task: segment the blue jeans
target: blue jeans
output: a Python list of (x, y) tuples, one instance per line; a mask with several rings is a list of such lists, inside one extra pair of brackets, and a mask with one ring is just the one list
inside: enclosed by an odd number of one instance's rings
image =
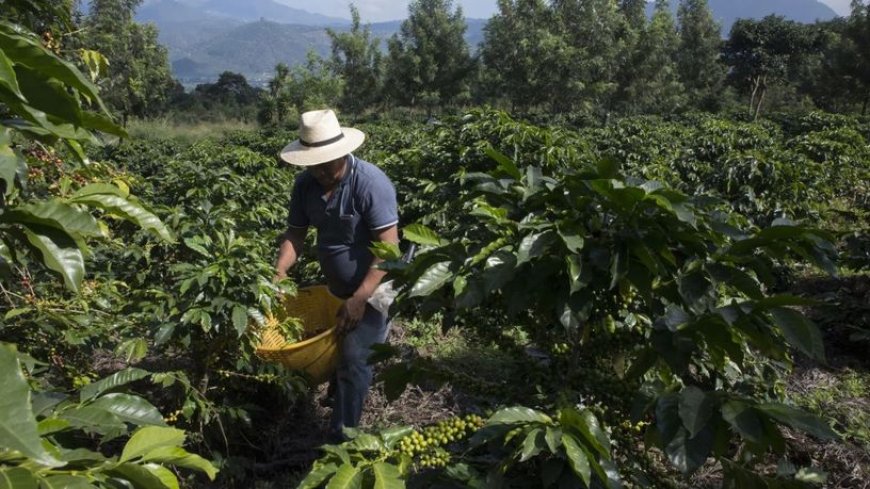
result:
[(354, 329), (349, 332), (341, 341), (339, 363), (336, 372), (331, 381), (331, 388), (334, 392), (333, 403), (333, 410), (329, 426), (331, 437), (340, 438), (344, 427), (357, 427), (361, 417), (363, 406), (373, 379), (373, 369), (367, 362), (372, 345), (386, 342), (389, 327), (388, 318), (367, 304), (363, 317)]

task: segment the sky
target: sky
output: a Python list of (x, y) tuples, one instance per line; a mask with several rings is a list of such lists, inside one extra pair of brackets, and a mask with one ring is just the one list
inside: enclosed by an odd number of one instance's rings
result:
[[(348, 6), (352, 1), (360, 11), (363, 22), (376, 22), (401, 19), (407, 17), (407, 7), (410, 0), (319, 0), (315, 2), (308, 0), (276, 0), (292, 7), (326, 15), (349, 18), (349, 10)], [(496, 10), (496, 0), (454, 0), (454, 5), (462, 5), (464, 16), (470, 18), (489, 18)], [(840, 15), (848, 15), (850, 0), (820, 0), (827, 4)]]

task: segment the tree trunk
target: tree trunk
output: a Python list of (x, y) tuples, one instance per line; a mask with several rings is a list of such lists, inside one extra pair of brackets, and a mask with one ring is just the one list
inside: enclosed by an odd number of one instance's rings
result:
[(749, 105), (749, 116), (753, 116), (755, 109), (755, 103), (756, 95), (760, 85), (761, 78), (759, 77), (755, 79), (754, 84), (751, 94)]
[(753, 118), (753, 122), (757, 120), (760, 113), (764, 98), (766, 94), (766, 84), (763, 77), (759, 85), (759, 89), (761, 90), (755, 110)]

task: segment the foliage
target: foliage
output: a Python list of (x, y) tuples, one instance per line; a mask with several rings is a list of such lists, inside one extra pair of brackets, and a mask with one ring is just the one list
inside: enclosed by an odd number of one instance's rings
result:
[(691, 105), (701, 110), (714, 110), (722, 104), (720, 98), (725, 79), (725, 67), (720, 61), (721, 42), (720, 27), (715, 21), (706, 0), (686, 0), (679, 3), (678, 12), (678, 26), (680, 41), (676, 56), (681, 81), (688, 92), (688, 97)]
[(680, 81), (677, 63), (679, 40), (668, 2), (664, 0), (658, 0), (650, 24), (641, 30), (633, 51), (628, 69), (632, 72), (630, 84), (622, 88), (626, 108), (622, 111), (629, 114), (638, 113), (654, 113), (665, 114), (673, 112), (685, 105), (684, 88)]
[[(505, 484), (508, 479), (514, 484), (529, 484), (538, 487), (594, 487), (596, 483), (609, 487), (619, 487), (618, 475), (611, 464), (610, 440), (594, 415), (587, 410), (568, 408), (560, 410), (557, 416), (551, 417), (540, 411), (522, 407), (511, 407), (497, 411), (485, 422), (478, 416), (474, 415), (442, 421), (418, 432), (408, 427), (395, 427), (375, 435), (352, 432), (353, 438), (342, 445), (325, 447), (326, 455), (317, 461), (308, 475), (300, 484), (299, 488), (316, 488), (328, 480), (330, 488), (354, 484), (358, 487), (405, 487), (406, 481), (410, 486), (489, 487)], [(529, 466), (537, 467), (541, 475), (526, 472)]]
[[(0, 429), (0, 443), (3, 466), (0, 470), (7, 487), (115, 487), (119, 484), (130, 484), (143, 488), (178, 488), (177, 475), (168, 468), (174, 466), (203, 472), (213, 481), (217, 471), (210, 462), (182, 448), (186, 437), (184, 431), (168, 427), (157, 408), (141, 397), (116, 391), (126, 384), (144, 377), (148, 372), (136, 370), (122, 371), (82, 389), (78, 399), (53, 390), (32, 390), (21, 368), (21, 360), (29, 364), (32, 371), (35, 365), (32, 358), (17, 352), (14, 346), (0, 342), (0, 380), (4, 394), (3, 411), (5, 420)], [(119, 454), (105, 456), (98, 448), (114, 439), (130, 435)]]
[(399, 105), (424, 106), (431, 113), (435, 107), (447, 106), (467, 98), (469, 76), (476, 67), (470, 56), (468, 46), (463, 37), (466, 27), (461, 7), (452, 10), (452, 0), (416, 0), (409, 5), (408, 17), (402, 24), (400, 33), (393, 36), (388, 43), (388, 60), (385, 89), (389, 98)]
[(247, 122), (255, 121), (257, 105), (262, 94), (262, 89), (252, 87), (241, 74), (229, 72), (222, 72), (215, 83), (198, 84), (191, 93), (184, 92), (182, 87), (173, 95), (169, 106), (173, 118), (191, 121), (202, 121), (210, 119), (227, 120), (225, 119)]
[(359, 11), (352, 4), (350, 8), (352, 22), (350, 32), (338, 32), (332, 29), (327, 29), (327, 33), (330, 37), (332, 54), (329, 64), (333, 71), (344, 80), (344, 90), (339, 104), (340, 108), (359, 114), (365, 109), (371, 107), (381, 98), (383, 61), (380, 49), (380, 39), (376, 38), (372, 39), (370, 26), (361, 27)]
[[(775, 266), (798, 258), (836, 274), (829, 234), (780, 219), (761, 229), (722, 203), (699, 192), (694, 198), (653, 182), (622, 176), (614, 159), (588, 159), (586, 152), (576, 150), (558, 157), (530, 139), (518, 139), (522, 125), (487, 115), (470, 116), (455, 126), (438, 128), (422, 159), (459, 159), (466, 167), (447, 188), (449, 216), (469, 216), (434, 221), (443, 235), (419, 226), (406, 227), (405, 237), (425, 247), (410, 266), (391, 265), (406, 280), (405, 297), (420, 299), (423, 311), (454, 307), (466, 311), (465, 327), (486, 329), (517, 323), (534, 343), (574, 358), (564, 366), (576, 370), (587, 356), (622, 358), (610, 381), (637, 393), (634, 403), (619, 394), (603, 407), (610, 422), (650, 420), (645, 443), (659, 447), (677, 469), (690, 474), (712, 456), (729, 464), (728, 477), (736, 481), (750, 473), (756, 460), (769, 452), (782, 453), (786, 445), (779, 425), (801, 430), (823, 439), (835, 436), (826, 423), (783, 403), (780, 374), (791, 363), (791, 350), (823, 361), (824, 357), (819, 330), (791, 307), (807, 303), (796, 297), (776, 294)], [(587, 374), (567, 374), (544, 386), (562, 392), (568, 403), (582, 403)], [(478, 130), (510, 148), (514, 158), (505, 157), (475, 137)], [(722, 145), (766, 145), (749, 130), (744, 137)], [(548, 130), (528, 128), (525, 136), (544, 137)]]
[[(30, 280), (40, 264), (61, 276), (67, 289), (79, 293), (84, 276), (84, 258), (88, 251), (86, 239), (109, 236), (107, 223), (91, 215), (93, 208), (171, 241), (172, 237), (159, 219), (132, 196), (123, 181), (86, 183), (63, 174), (50, 193), (36, 184), (31, 188), (28, 176), (44, 178), (44, 166), (28, 171), (26, 151), (61, 172), (63, 161), (49, 155), (42, 145), (63, 141), (72, 155), (86, 162), (81, 142), (97, 142), (94, 129), (122, 136), (124, 132), (112, 123), (95, 87), (77, 69), (47, 49), (27, 30), (4, 21), (0, 23), (0, 98), (13, 117), (0, 122), (0, 165), (2, 180), (0, 204), (0, 268), (3, 280), (4, 341), (12, 335), (6, 321), (31, 312), (29, 307), (15, 307), (20, 301), (35, 305), (34, 290), (43, 280)], [(217, 471), (209, 462), (180, 448), (186, 437), (184, 431), (167, 428), (158, 410), (144, 398), (124, 393), (106, 393), (139, 377), (114, 375), (80, 391), (78, 402), (51, 387), (48, 373), (34, 369), (37, 362), (10, 343), (0, 343), (0, 359), (4, 397), (0, 435), (3, 480), (11, 487), (63, 486), (96, 487), (116, 487), (120, 484), (159, 488), (179, 487), (175, 474), (163, 465), (190, 468), (204, 472), (212, 479)], [(131, 435), (119, 456), (107, 456), (95, 450), (101, 443), (129, 434), (128, 424), (143, 426)], [(32, 382), (47, 386), (34, 393), (21, 369), (21, 362), (28, 364)], [(26, 297), (8, 289), (14, 272), (20, 278)]]
[(166, 48), (159, 44), (157, 30), (153, 25), (136, 23), (133, 19), (134, 9), (141, 4), (141, 0), (95, 0), (90, 3), (89, 14), (83, 24), (84, 34), (81, 41), (86, 48), (98, 51), (107, 59), (109, 75), (99, 81), (106, 102), (121, 116), (124, 123), (132, 116), (142, 117), (155, 115), (162, 112), (174, 84)]
[(749, 90), (749, 115), (757, 120), (768, 87), (779, 83), (783, 83), (790, 71), (800, 64), (815, 47), (816, 39), (810, 29), (795, 22), (786, 20), (782, 17), (771, 15), (759, 21), (744, 19), (735, 22), (724, 50), (724, 56), (727, 64), (733, 68), (730, 75), (735, 84)]
[(306, 66), (297, 66), (292, 69), (283, 64), (277, 65), (275, 75), (269, 82), (268, 93), (261, 98), (258, 120), (263, 125), (281, 125), (285, 123), (296, 123), (299, 114), (306, 111), (335, 106), (343, 93), (345, 80), (333, 74), (330, 70), (328, 63), (310, 50)]

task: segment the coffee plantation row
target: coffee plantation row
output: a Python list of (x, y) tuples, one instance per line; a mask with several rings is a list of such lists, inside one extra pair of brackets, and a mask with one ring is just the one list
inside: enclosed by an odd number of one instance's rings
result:
[[(521, 487), (634, 487), (663, 481), (670, 469), (656, 462), (656, 452), (686, 475), (715, 458), (731, 487), (801, 487), (820, 476), (808, 467), (778, 475), (763, 468), (789, 449), (783, 426), (826, 440), (838, 437), (826, 421), (794, 408), (785, 397), (781, 384), (798, 355), (825, 361), (821, 333), (794, 308), (809, 302), (784, 293), (794, 275), (813, 267), (827, 274), (868, 269), (867, 185), (870, 180), (870, 122), (821, 112), (749, 123), (699, 114), (668, 121), (650, 117), (622, 119), (600, 128), (524, 122), (497, 111), (482, 109), (424, 124), (383, 121), (361, 125), (369, 137), (359, 156), (379, 164), (397, 185), (405, 240), (422, 248), (410, 266), (399, 262), (397, 249), (378, 249), (403, 290), (397, 310), (401, 319), (437, 314), (521, 359), (530, 345), (546, 353), (546, 362), (527, 362), (525, 374), (540, 394), (533, 399), (524, 388), (499, 390), (492, 416), (458, 418), (418, 431), (403, 426), (366, 434), (328, 450), (299, 487)], [(17, 393), (4, 411), (2, 467), (5, 478), (35, 484), (61, 480), (112, 488), (123, 478), (137, 487), (172, 487), (165, 465), (205, 471), (231, 485), (250, 476), (244, 471), (258, 455), (257, 436), (279, 415), (309, 396), (304, 377), (255, 359), (256, 332), (249, 327), (271, 309), (276, 292), (272, 264), (295, 171), (278, 162), (277, 151), (296, 135), (290, 131), (237, 132), (191, 144), (147, 138), (100, 146), (84, 142), (89, 160), (77, 162), (74, 152), (39, 143), (16, 143), (23, 169), (7, 188), (2, 216), (4, 277), (2, 314), (3, 391)], [(425, 360), (390, 358), (393, 348), (380, 353), (385, 392), (394, 397), (408, 384), (440, 376)], [(300, 285), (318, 281), (317, 261), (309, 257), (292, 279)], [(8, 443), (9, 433), (29, 433), (20, 446)], [(177, 447), (186, 439), (208, 462)], [(138, 427), (119, 456), (121, 439)], [(509, 327), (523, 332), (515, 338), (503, 334)]]

